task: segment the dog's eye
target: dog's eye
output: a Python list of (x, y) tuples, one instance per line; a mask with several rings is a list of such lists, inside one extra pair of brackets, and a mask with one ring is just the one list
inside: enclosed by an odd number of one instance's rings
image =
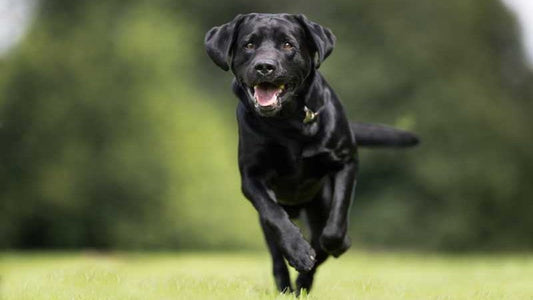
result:
[(255, 48), (255, 44), (251, 42), (248, 42), (245, 46), (246, 49), (253, 49)]
[(284, 42), (283, 45), (283, 49), (288, 50), (290, 50), (294, 48), (294, 46), (289, 42)]

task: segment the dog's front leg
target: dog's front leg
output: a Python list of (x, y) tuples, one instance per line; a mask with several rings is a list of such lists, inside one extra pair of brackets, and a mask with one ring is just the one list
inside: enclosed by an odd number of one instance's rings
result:
[(330, 207), (329, 217), (320, 237), (320, 242), (323, 249), (327, 252), (336, 257), (340, 256), (343, 253), (350, 247), (350, 241), (347, 235), (349, 213), (352, 200), (352, 193), (356, 182), (357, 166), (357, 159), (352, 159), (344, 165), (342, 169), (337, 172), (333, 175), (334, 188), (333, 197)]
[(273, 191), (270, 190), (263, 180), (255, 179), (243, 174), (242, 185), (242, 189), (244, 194), (252, 203), (258, 212), (261, 219), (262, 224), (267, 227), (274, 237), (276, 243), (290, 265), (300, 272), (308, 272), (314, 266), (316, 254), (310, 245), (304, 238), (298, 227), (291, 222), (286, 211), (275, 202)]

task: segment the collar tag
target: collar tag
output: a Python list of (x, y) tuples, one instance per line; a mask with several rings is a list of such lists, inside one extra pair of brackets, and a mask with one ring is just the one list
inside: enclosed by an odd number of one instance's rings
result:
[(307, 124), (312, 122), (315, 121), (318, 114), (314, 112), (306, 106), (304, 106), (305, 117), (303, 121), (304, 124)]

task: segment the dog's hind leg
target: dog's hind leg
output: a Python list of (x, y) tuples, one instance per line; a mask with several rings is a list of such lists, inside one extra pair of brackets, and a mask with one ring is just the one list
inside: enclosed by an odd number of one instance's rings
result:
[(278, 246), (272, 229), (261, 221), (261, 227), (262, 227), (265, 239), (267, 245), (272, 258), (273, 264), (273, 274), (277, 288), (280, 292), (285, 293), (291, 293), (293, 290), (291, 284), (289, 272), (282, 253)]
[(316, 259), (316, 263), (312, 269), (308, 272), (300, 272), (296, 281), (296, 293), (299, 295), (303, 289), (309, 292), (313, 284), (314, 276), (319, 265), (325, 261), (328, 258), (329, 254), (321, 248), (320, 237), (329, 215), (330, 203), (333, 193), (331, 185), (331, 181), (327, 181), (322, 189), (322, 192), (310, 203), (304, 208), (305, 215), (305, 219), (311, 235), (311, 245), (317, 254)]

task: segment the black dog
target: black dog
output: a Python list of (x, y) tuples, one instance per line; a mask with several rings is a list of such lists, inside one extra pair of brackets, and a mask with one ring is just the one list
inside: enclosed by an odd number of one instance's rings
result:
[[(279, 291), (293, 291), (284, 257), (299, 273), (296, 283), (297, 293), (302, 289), (310, 290), (316, 269), (330, 255), (337, 257), (351, 247), (347, 233), (349, 214), (358, 166), (356, 145), (379, 146), (408, 146), (417, 144), (418, 138), (410, 133), (384, 126), (348, 122), (341, 103), (317, 69), (333, 50), (335, 38), (330, 30), (306, 19), (304, 15), (276, 14), (258, 14), (238, 15), (232, 22), (211, 29), (206, 35), (205, 44), (208, 55), (223, 70), (231, 70), (234, 74), (233, 90), (240, 101), (237, 108), (237, 116), (239, 128), (239, 165), (242, 181), (242, 191), (259, 213), (260, 221), (273, 261), (273, 273)], [(302, 210), (305, 214), (311, 235), (309, 243), (290, 219), (297, 217)]]

